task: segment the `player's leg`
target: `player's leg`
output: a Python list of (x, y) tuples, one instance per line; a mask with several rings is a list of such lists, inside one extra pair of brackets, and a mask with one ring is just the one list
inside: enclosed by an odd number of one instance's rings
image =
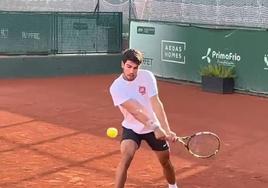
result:
[(136, 142), (135, 142), (132, 140), (123, 140), (121, 143), (121, 160), (117, 168), (115, 183), (115, 187), (118, 188), (123, 188), (126, 181), (127, 175), (127, 171), (129, 167), (134, 156), (135, 152), (137, 149), (138, 148)]
[(136, 133), (129, 129), (123, 128), (122, 139), (120, 147), (121, 153), (121, 159), (119, 164), (117, 168), (116, 176), (115, 181), (115, 188), (123, 188), (127, 178), (127, 171), (129, 167), (137, 149), (139, 148), (141, 141)]
[(163, 169), (163, 173), (167, 181), (170, 185), (174, 185), (174, 188), (176, 187), (176, 182), (175, 171), (170, 159), (170, 154), (169, 150), (164, 150), (166, 151), (155, 151), (156, 154), (161, 165)]
[(163, 173), (167, 181), (171, 187), (174, 186), (174, 188), (178, 187), (176, 185), (175, 171), (172, 164), (170, 160), (170, 152), (168, 142), (164, 140), (160, 140), (156, 139), (154, 133), (147, 133), (149, 134), (145, 134), (143, 137), (152, 149), (156, 154), (161, 165), (163, 169)]

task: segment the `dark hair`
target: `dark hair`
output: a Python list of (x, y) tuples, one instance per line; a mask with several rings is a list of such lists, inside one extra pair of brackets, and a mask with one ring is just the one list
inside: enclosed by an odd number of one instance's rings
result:
[(140, 50), (132, 49), (127, 49), (123, 52), (122, 57), (123, 64), (124, 63), (128, 60), (132, 61), (138, 65), (140, 65), (143, 61), (143, 56), (142, 52), (138, 51)]

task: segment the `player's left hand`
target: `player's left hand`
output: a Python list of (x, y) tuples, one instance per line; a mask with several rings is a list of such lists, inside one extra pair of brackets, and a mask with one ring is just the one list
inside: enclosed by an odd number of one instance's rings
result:
[(167, 141), (175, 142), (177, 140), (177, 136), (175, 132), (171, 131), (168, 131), (167, 134), (167, 138), (166, 136)]

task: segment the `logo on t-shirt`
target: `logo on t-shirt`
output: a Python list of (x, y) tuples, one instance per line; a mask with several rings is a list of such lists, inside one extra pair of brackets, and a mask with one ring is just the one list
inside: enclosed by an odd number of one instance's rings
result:
[(139, 92), (141, 95), (145, 95), (146, 93), (146, 87), (144, 86), (139, 86)]

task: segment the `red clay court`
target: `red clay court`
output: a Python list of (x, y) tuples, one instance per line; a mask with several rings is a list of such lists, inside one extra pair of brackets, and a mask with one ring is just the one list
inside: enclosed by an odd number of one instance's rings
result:
[[(56, 78), (8, 79), (0, 79), (0, 188), (53, 188), (94, 188), (98, 187), (109, 188), (113, 187), (115, 169), (120, 157), (119, 150), (119, 138), (113, 139), (106, 137), (106, 128), (113, 126), (119, 128), (122, 117), (121, 113), (112, 104), (108, 89), (112, 81), (118, 75), (101, 75), (95, 76), (60, 77)], [(246, 95), (237, 93), (225, 95), (203, 92), (199, 86), (193, 85), (178, 84), (159, 81), (160, 96), (163, 101), (172, 128), (181, 136), (188, 135), (198, 131), (211, 131), (217, 133), (222, 140), (221, 150), (217, 156), (207, 160), (195, 158), (188, 153), (182, 145), (171, 145), (172, 159), (175, 165), (178, 182), (182, 188), (268, 188), (268, 155), (267, 151), (268, 135), (267, 117), (268, 107), (268, 98)], [(168, 185), (163, 178), (160, 166), (153, 152), (143, 143), (134, 160), (129, 172), (126, 188), (164, 188)]]

